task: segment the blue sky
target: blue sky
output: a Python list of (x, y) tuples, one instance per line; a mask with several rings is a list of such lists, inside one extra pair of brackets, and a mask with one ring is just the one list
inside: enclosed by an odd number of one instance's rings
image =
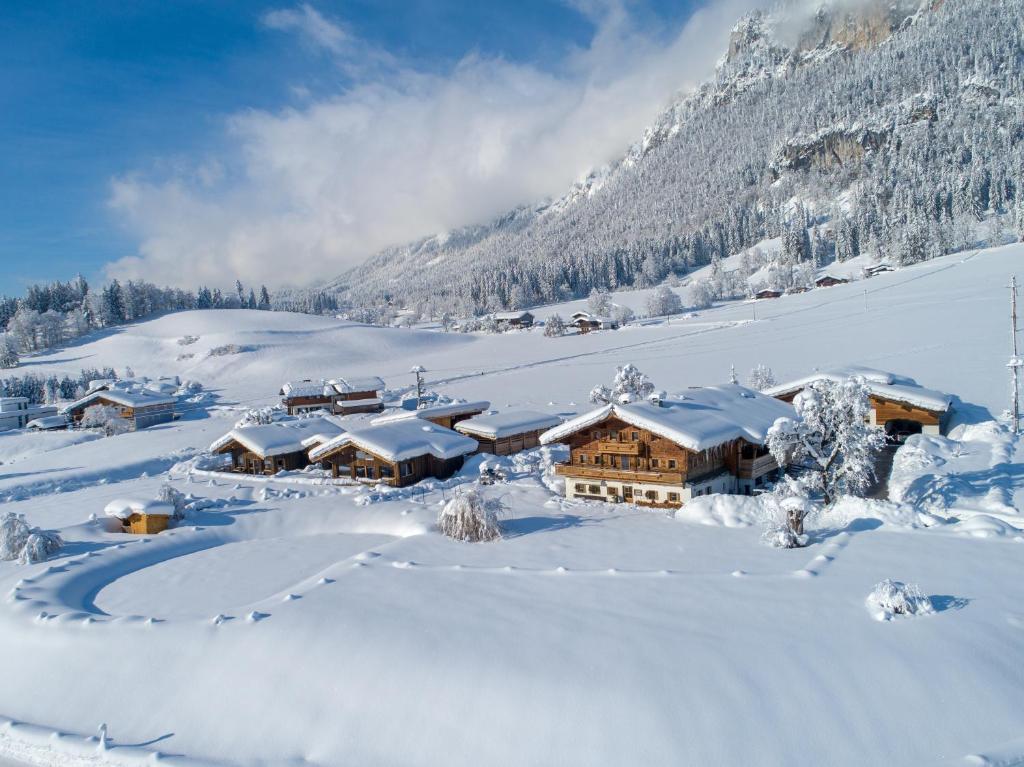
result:
[[(533, 92), (546, 111), (530, 126), (514, 126), (518, 144), (537, 130), (548, 140), (575, 144), (572, 133), (558, 137), (555, 122), (581, 118), (558, 104), (578, 100), (597, 86), (615, 92), (619, 68), (646, 82), (641, 65), (654, 67), (674, 42), (693, 9), (692, 2), (554, 2), (547, 0), (500, 2), (357, 0), (303, 4), (181, 0), (5, 3), (0, 15), (0, 141), (6, 152), (0, 175), (0, 292), (18, 294), (28, 282), (70, 278), (78, 271), (97, 281), (106, 274), (151, 275), (158, 281), (231, 283), (250, 253), (240, 249), (222, 275), (207, 265), (213, 254), (259, 238), (245, 218), (246, 207), (294, 224), (294, 232), (275, 245), (315, 254), (320, 247), (339, 269), (384, 243), (419, 229), (462, 224), (458, 193), (406, 229), (344, 204), (347, 188), (291, 188), (288, 198), (265, 199), (255, 179), (283, 157), (314, 165), (302, 146), (270, 143), (296, 124), (321, 136), (365, 110), (422, 117), (431, 147), (443, 139), (453, 115), (438, 112), (432, 104), (477, 88), (483, 99), (453, 107), (486, 125), (482, 162), (509, 115), (492, 112), (485, 102), (507, 100), (507, 87), (528, 106)], [(513, 187), (509, 196), (495, 195), (492, 205), (465, 211), (470, 218), (490, 215), (522, 196), (559, 188), (572, 178), (503, 179), (509, 165), (522, 165), (529, 157), (506, 163), (507, 147), (501, 146), (497, 166), (486, 165), (488, 183)], [(603, 159), (640, 124), (625, 126), (574, 161), (573, 173)], [(300, 217), (317, 193), (340, 199), (337, 208), (311, 212), (311, 219), (331, 219), (331, 226), (311, 234)], [(325, 153), (360, 153), (359, 137), (348, 135), (319, 149)], [(208, 220), (184, 237), (197, 209), (212, 210)], [(198, 183), (199, 169), (217, 168), (215, 181)], [(109, 263), (140, 253), (141, 258), (110, 270)], [(335, 175), (363, 178), (347, 163)], [(187, 256), (198, 249), (206, 251), (192, 264)], [(330, 35), (321, 38), (309, 19)], [(268, 257), (253, 249), (252, 259)]]

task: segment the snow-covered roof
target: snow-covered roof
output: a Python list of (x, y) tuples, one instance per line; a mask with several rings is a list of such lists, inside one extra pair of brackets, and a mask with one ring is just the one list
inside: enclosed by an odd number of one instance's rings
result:
[(513, 311), (497, 312), (493, 314), (494, 319), (501, 321), (522, 320), (528, 317), (532, 318), (532, 313), (524, 310), (522, 311)]
[(380, 405), (382, 402), (381, 398), (377, 397), (368, 398), (341, 400), (337, 401), (337, 406), (342, 409)]
[(785, 396), (802, 390), (815, 381), (824, 380), (843, 382), (853, 377), (861, 377), (871, 394), (887, 400), (899, 402), (938, 412), (945, 412), (951, 407), (951, 396), (942, 392), (921, 387), (912, 379), (881, 370), (858, 366), (849, 366), (823, 371), (816, 371), (809, 375), (765, 390), (765, 394), (775, 397)]
[(171, 503), (157, 500), (148, 500), (119, 498), (111, 501), (106, 505), (104, 510), (106, 515), (123, 519), (127, 519), (133, 514), (147, 515), (174, 516), (175, 510)]
[(345, 393), (375, 391), (374, 392), (385, 390), (385, 383), (381, 378), (374, 376), (345, 376), (328, 381), (338, 393)]
[(174, 405), (177, 401), (176, 397), (158, 394), (141, 388), (135, 389), (109, 388), (93, 392), (63, 408), (62, 412), (67, 412), (87, 406), (98, 399), (104, 399), (122, 406), (134, 409), (158, 405)]
[(286, 398), (313, 397), (321, 397), (330, 398), (335, 393), (333, 387), (325, 381), (312, 381), (306, 380), (295, 382), (287, 382), (283, 384), (280, 391), (280, 395)]
[(52, 415), (34, 419), (28, 422), (27, 428), (33, 428), (45, 430), (62, 428), (67, 426), (68, 422), (66, 416), (62, 415)]
[(0, 397), (0, 405), (29, 403), (29, 399), (26, 397)]
[(788, 404), (735, 383), (688, 389), (683, 396), (662, 400), (660, 405), (647, 401), (624, 404), (615, 403), (606, 405), (572, 419), (542, 434), (540, 440), (542, 444), (560, 442), (576, 432), (601, 422), (610, 417), (615, 417), (635, 427), (645, 429), (691, 450), (701, 451), (739, 438), (763, 446), (768, 430), (779, 417), (794, 417), (793, 407)]
[(375, 425), (347, 432), (309, 451), (311, 460), (319, 460), (341, 448), (351, 446), (392, 462), (402, 461), (428, 454), (443, 460), (472, 453), (478, 446), (476, 440), (446, 428), (413, 418)]
[(560, 424), (562, 420), (557, 416), (539, 412), (523, 410), (524, 411), (511, 411), (479, 415), (460, 422), (454, 426), (457, 431), (485, 438), (496, 439), (543, 429), (549, 429)]
[(415, 410), (398, 410), (397, 412), (384, 414), (373, 419), (372, 424), (377, 425), (412, 419), (426, 419), (439, 418), (462, 415), (470, 413), (474, 414), (486, 411), (490, 406), (490, 401), (473, 401), (471, 402), (458, 402), (431, 406)]
[(314, 445), (326, 442), (344, 433), (344, 428), (328, 418), (314, 417), (245, 426), (233, 429), (210, 445), (210, 452), (219, 452), (235, 441), (250, 451), (264, 458), (302, 451)]

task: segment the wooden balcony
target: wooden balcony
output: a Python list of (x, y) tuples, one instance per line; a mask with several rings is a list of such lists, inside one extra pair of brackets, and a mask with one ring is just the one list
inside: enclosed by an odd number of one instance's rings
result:
[(614, 441), (602, 440), (597, 443), (597, 449), (600, 453), (623, 455), (639, 455), (641, 442), (620, 442)]
[(750, 479), (774, 470), (779, 467), (771, 454), (752, 459), (740, 459), (738, 466), (738, 477), (742, 479)]
[(668, 472), (614, 469), (610, 468), (560, 463), (555, 466), (556, 474), (570, 478), (585, 480), (609, 480), (629, 483), (636, 482), (681, 485), (686, 481), (682, 472)]

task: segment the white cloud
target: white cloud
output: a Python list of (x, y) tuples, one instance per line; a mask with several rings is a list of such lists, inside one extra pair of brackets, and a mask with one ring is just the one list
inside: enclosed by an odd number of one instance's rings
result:
[[(598, 24), (590, 45), (571, 52), (558, 73), (478, 55), (468, 55), (446, 74), (430, 74), (395, 65), (366, 76), (346, 91), (275, 112), (249, 111), (231, 116), (227, 127), (230, 150), (217, 158), (197, 158), (192, 170), (154, 179), (131, 174), (114, 181), (109, 205), (139, 239), (138, 254), (107, 266), (111, 277), (146, 277), (166, 284), (229, 284), (234, 278), (271, 285), (300, 284), (331, 277), (385, 246), (491, 218), (516, 205), (559, 194), (589, 170), (618, 156), (656, 116), (674, 92), (704, 80), (724, 49), (729, 29), (754, 0), (723, 0), (701, 10), (675, 36), (644, 34), (618, 2), (583, 0), (579, 4)], [(322, 48), (361, 44), (308, 5), (295, 10), (270, 12), (264, 22), (314, 38)]]

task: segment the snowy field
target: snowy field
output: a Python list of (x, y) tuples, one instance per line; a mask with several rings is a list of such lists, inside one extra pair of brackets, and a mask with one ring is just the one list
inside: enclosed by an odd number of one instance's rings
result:
[[(68, 544), (56, 560), (40, 565), (0, 564), (0, 764), (135, 764), (159, 752), (166, 764), (301, 765), (853, 765), (1018, 764), (1024, 760), (1024, 462), (1019, 442), (991, 421), (1008, 403), (1007, 279), (1024, 261), (1024, 245), (944, 258), (868, 280), (769, 301), (729, 304), (685, 318), (549, 340), (538, 329), (495, 336), (365, 327), (330, 319), (265, 312), (191, 312), (158, 319), (26, 361), (25, 372), (77, 373), (84, 365), (196, 379), (217, 397), (176, 423), (119, 436), (0, 434), (0, 499), (34, 525), (59, 530)], [(957, 396), (952, 438), (915, 438), (896, 456), (891, 502), (847, 503), (814, 525), (809, 548), (785, 551), (763, 546), (753, 504), (714, 496), (694, 502), (677, 514), (561, 499), (548, 467), (560, 454), (540, 449), (506, 462), (509, 480), (481, 490), (505, 503), (504, 539), (488, 544), (453, 543), (433, 528), (441, 504), (480, 470), (476, 460), (451, 481), (389, 493), (291, 480), (260, 481), (189, 473), (192, 462), (249, 407), (273, 403), (286, 379), (381, 375), (394, 396), (412, 387), (411, 365), (425, 365), (429, 387), (443, 394), (567, 415), (585, 409), (587, 392), (632, 361), (668, 392), (725, 380), (733, 364), (742, 380), (756, 363), (771, 365), (780, 381), (820, 368), (861, 365), (891, 370)], [(154, 537), (112, 533), (101, 511), (113, 497), (153, 497), (166, 481), (194, 500), (185, 524)], [(864, 600), (886, 578), (920, 585), (934, 613), (877, 621)], [(88, 740), (102, 723), (109, 729), (106, 749)], [(621, 298), (643, 308), (639, 290)]]

